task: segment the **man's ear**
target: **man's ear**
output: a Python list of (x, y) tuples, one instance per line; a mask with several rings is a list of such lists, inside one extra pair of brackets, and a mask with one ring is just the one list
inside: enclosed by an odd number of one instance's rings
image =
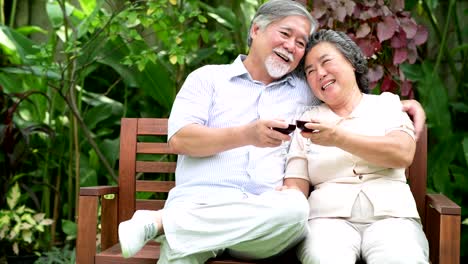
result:
[(255, 37), (259, 31), (260, 29), (260, 27), (256, 24), (254, 23), (251, 28), (251, 30), (250, 34), (252, 38), (256, 38)]

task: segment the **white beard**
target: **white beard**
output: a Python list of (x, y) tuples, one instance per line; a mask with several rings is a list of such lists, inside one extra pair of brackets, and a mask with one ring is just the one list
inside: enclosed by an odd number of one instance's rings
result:
[(290, 65), (285, 62), (279, 61), (282, 59), (277, 58), (276, 55), (269, 55), (265, 61), (265, 66), (268, 73), (272, 78), (280, 78), (287, 74), (288, 73), (290, 69)]

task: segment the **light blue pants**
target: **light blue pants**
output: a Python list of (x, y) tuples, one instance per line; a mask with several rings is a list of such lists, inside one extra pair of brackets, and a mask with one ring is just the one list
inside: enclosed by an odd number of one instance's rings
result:
[(205, 263), (209, 259), (225, 252), (236, 257), (246, 259), (265, 259), (282, 253), (302, 240), (307, 232), (307, 220), (309, 209), (307, 201), (303, 194), (296, 190), (286, 190), (284, 191), (270, 191), (257, 196), (248, 197), (240, 200), (213, 204), (205, 204), (183, 203), (172, 204), (163, 210), (163, 223), (165, 234), (158, 239), (162, 244), (159, 264)]
[(368, 264), (424, 264), (428, 263), (429, 250), (428, 243), (419, 220), (410, 218), (380, 217), (373, 217), (373, 206), (364, 194), (360, 193), (353, 207), (351, 218), (317, 218), (309, 220), (309, 232), (306, 238), (297, 248), (298, 259), (304, 264), (355, 264), (356, 260), (362, 258)]

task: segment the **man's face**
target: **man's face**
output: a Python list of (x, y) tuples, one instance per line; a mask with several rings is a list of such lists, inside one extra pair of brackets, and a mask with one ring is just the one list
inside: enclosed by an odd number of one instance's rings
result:
[(310, 30), (310, 23), (305, 17), (299, 16), (289, 16), (272, 23), (262, 30), (255, 24), (252, 30), (252, 36), (253, 40), (252, 45), (261, 59), (264, 63), (265, 68), (270, 76), (274, 78), (279, 78), (292, 71), (296, 68), (304, 54), (307, 41)]

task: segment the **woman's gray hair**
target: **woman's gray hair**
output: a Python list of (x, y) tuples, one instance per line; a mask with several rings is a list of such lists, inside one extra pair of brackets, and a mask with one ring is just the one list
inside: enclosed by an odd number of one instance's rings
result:
[(316, 30), (318, 26), (317, 22), (312, 16), (308, 10), (300, 3), (295, 1), (289, 0), (270, 0), (259, 7), (257, 11), (252, 20), (248, 34), (248, 46), (250, 47), (252, 42), (251, 29), (254, 24), (258, 25), (261, 30), (265, 29), (271, 23), (282, 19), (289, 16), (302, 16), (308, 19), (311, 25), (310, 34)]
[[(347, 60), (348, 60), (355, 70), (356, 81), (360, 90), (364, 93), (369, 93), (369, 80), (367, 75), (369, 70), (367, 65), (367, 61), (361, 50), (357, 45), (348, 35), (343, 32), (322, 29), (315, 33), (311, 35), (307, 46), (305, 55), (303, 61), (304, 62), (305, 58), (312, 48), (318, 44), (322, 42), (326, 42), (331, 44), (335, 46)], [(305, 63), (301, 63), (302, 65)]]

